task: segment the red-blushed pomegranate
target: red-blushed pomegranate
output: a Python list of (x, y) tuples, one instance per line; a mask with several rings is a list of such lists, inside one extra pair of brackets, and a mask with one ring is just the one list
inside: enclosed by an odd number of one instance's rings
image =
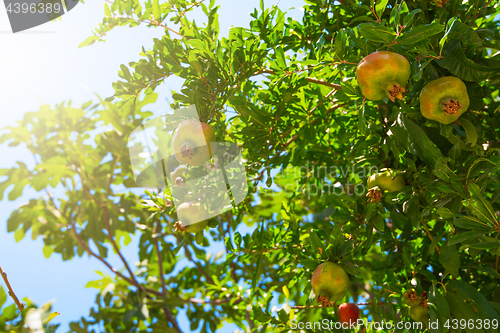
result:
[(357, 77), (357, 81), (363, 96), (369, 100), (376, 101), (388, 98), (393, 102), (397, 99), (403, 99), (402, 95), (405, 91), (405, 87), (410, 77), (411, 73), (410, 65), (407, 59), (403, 56), (396, 53), (385, 51), (379, 51), (370, 54), (363, 58), (359, 63), (356, 71)]
[(349, 276), (341, 266), (332, 262), (326, 262), (319, 265), (314, 272), (311, 281), (312, 287), (315, 294), (317, 296), (316, 301), (324, 306), (329, 306), (342, 299), (346, 293), (350, 283)]
[(346, 322), (349, 326), (356, 323), (360, 316), (360, 310), (358, 306), (356, 304), (352, 303), (342, 303), (339, 307), (338, 313), (339, 317), (339, 321), (344, 324)]

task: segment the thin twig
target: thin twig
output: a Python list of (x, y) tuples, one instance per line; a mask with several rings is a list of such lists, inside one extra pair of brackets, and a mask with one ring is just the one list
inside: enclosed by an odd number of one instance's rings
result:
[(334, 93), (335, 93), (336, 89), (332, 89), (323, 99), (320, 103), (316, 104), (308, 113), (308, 117), (320, 106), (324, 104), (329, 97)]
[(3, 270), (1, 266), (0, 267), (0, 273), (8, 289), (8, 293), (13, 299), (18, 309), (22, 312), (25, 309), (24, 304), (21, 303), (17, 297), (11, 285), (9, 280), (8, 280), (6, 272)]
[(186, 257), (189, 261), (193, 262), (200, 273), (205, 276), (206, 280), (211, 284), (214, 284), (213, 278), (208, 275), (200, 264), (192, 258), (192, 256), (189, 250), (185, 244), (184, 246), (184, 250)]
[[(293, 306), (290, 308), (295, 309), (304, 309), (321, 308), (325, 308), (334, 307), (337, 305), (333, 304), (335, 305), (325, 306), (320, 305), (314, 306), (315, 305), (307, 306)], [(368, 302), (366, 303), (357, 303), (357, 305), (364, 305), (362, 306), (369, 305), (374, 305), (376, 304), (375, 303)], [(383, 302), (379, 302), (377, 303), (376, 303), (377, 306), (386, 305), (389, 303)], [(396, 304), (398, 303), (394, 303), (392, 304)]]
[[(200, 299), (190, 298), (186, 300), (185, 299), (181, 299), (182, 301), (188, 303), (203, 304), (220, 305), (218, 304), (228, 303), (232, 301), (232, 298), (223, 299), (219, 299), (209, 300), (208, 301)], [(235, 302), (235, 304), (239, 304), (241, 301), (242, 300), (241, 297), (238, 297)]]
[(175, 318), (171, 312), (167, 307), (164, 307), (163, 310), (166, 317), (167, 321), (171, 322), (174, 327), (175, 328), (177, 332), (182, 333), (182, 332)]
[(336, 84), (332, 83), (329, 83), (325, 81), (316, 79), (314, 78), (306, 77), (306, 80), (309, 82), (335, 88), (336, 90), (340, 90), (342, 88), (341, 85)]
[[(307, 81), (313, 83), (328, 86), (334, 88), (335, 90), (339, 90), (342, 88), (340, 84), (329, 83), (325, 81), (314, 78), (309, 77), (305, 77)], [(270, 69), (263, 69), (255, 73), (251, 76), (253, 76), (264, 74), (269, 74), (274, 75), (278, 74), (274, 71)], [(288, 75), (292, 73), (293, 72), (287, 72), (286, 75)], [(302, 71), (304, 70), (299, 70)]]
[(118, 255), (123, 263), (130, 276), (130, 278), (133, 282), (134, 285), (138, 288), (144, 291), (144, 287), (138, 282), (127, 261), (122, 254), (113, 236), (109, 220), (108, 212), (106, 204), (105, 203), (102, 207), (103, 211), (103, 216), (105, 224), (105, 227), (107, 231), (107, 236), (113, 247), (115, 251)]
[(254, 332), (255, 328), (255, 324), (254, 323), (251, 319), (249, 311), (246, 311), (245, 316), (246, 321), (247, 321), (250, 328), (250, 332)]
[[(427, 223), (427, 222), (423, 220), (422, 223), (426, 232), (426, 233), (428, 237), (433, 243), (434, 239), (428, 228)], [(438, 254), (440, 254), (440, 250), (438, 245), (436, 243), (436, 252), (437, 250)]]
[(166, 298), (166, 282), (164, 276), (163, 265), (163, 261), (161, 251), (159, 246), (158, 235), (160, 234), (161, 230), (161, 224), (159, 220), (157, 223), (156, 231), (156, 235), (154, 235), (154, 241), (159, 264), (160, 278), (161, 283), (162, 287), (162, 293)]

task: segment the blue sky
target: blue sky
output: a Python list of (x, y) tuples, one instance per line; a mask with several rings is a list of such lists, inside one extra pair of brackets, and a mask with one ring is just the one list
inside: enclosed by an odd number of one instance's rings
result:
[[(141, 47), (150, 48), (154, 38), (163, 35), (161, 30), (147, 27), (117, 28), (106, 37), (107, 42), (80, 49), (78, 45), (90, 35), (92, 29), (102, 21), (104, 0), (94, 0), (80, 5), (57, 22), (52, 22), (25, 32), (12, 35), (4, 7), (0, 4), (0, 128), (10, 125), (21, 119), (25, 112), (38, 110), (41, 104), (52, 104), (71, 99), (76, 106), (90, 100), (96, 100), (95, 93), (106, 98), (113, 94), (112, 83), (118, 79), (119, 66), (138, 59)], [(32, 240), (30, 236), (16, 244), (13, 234), (6, 234), (6, 221), (12, 210), (38, 194), (31, 190), (25, 190), (23, 196), (14, 202), (0, 201), (0, 264), (7, 273), (19, 297), (29, 296), (40, 305), (54, 299), (54, 310), (62, 314), (53, 321), (62, 324), (61, 332), (68, 331), (68, 323), (88, 314), (89, 309), (94, 303), (96, 290), (83, 288), (88, 281), (99, 278), (95, 271), (109, 273), (105, 267), (95, 260), (85, 257), (63, 262), (57, 254), (46, 260), (42, 253), (43, 243), (41, 239)], [(216, 0), (219, 6), (220, 34), (227, 37), (231, 25), (248, 27), (253, 8), (259, 7), (260, 0)], [(169, 111), (167, 98), (170, 98), (170, 90), (179, 90), (182, 81), (173, 77), (157, 89), (159, 97), (156, 103), (149, 107), (157, 116)], [(0, 146), (0, 168), (11, 167), (17, 160), (32, 161), (25, 149)], [(303, 12), (298, 9), (304, 5), (304, 0), (281, 0), (278, 5), (284, 10), (295, 6), (287, 14), (299, 20)], [(132, 262), (136, 259), (137, 243), (133, 242), (122, 252)], [(179, 318), (181, 326), (185, 332), (189, 332), (189, 325), (185, 319)], [(190, 17), (196, 19), (198, 24), (203, 21), (202, 16), (193, 12)], [(114, 266), (121, 267), (120, 261), (116, 257), (109, 260)], [(276, 4), (278, 0), (266, 0), (266, 8)], [(232, 326), (223, 331), (233, 331)]]

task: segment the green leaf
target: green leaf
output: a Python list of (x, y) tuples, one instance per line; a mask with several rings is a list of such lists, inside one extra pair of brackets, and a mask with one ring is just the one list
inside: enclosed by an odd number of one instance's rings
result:
[(183, 246), (186, 240), (186, 238), (183, 238), (182, 240), (177, 247), (173, 249), (173, 254), (176, 255), (180, 250)]
[(45, 258), (49, 258), (52, 254), (54, 252), (52, 247), (45, 245), (43, 248), (43, 253), (45, 257)]
[(100, 38), (99, 36), (89, 36), (84, 42), (80, 43), (78, 47), (81, 48), (85, 47), (92, 44)]
[(412, 45), (418, 43), (427, 39), (443, 31), (445, 26), (438, 23), (430, 23), (432, 24), (419, 25), (411, 30), (399, 36), (396, 42), (402, 45)]
[(363, 103), (363, 104), (358, 113), (358, 129), (360, 133), (360, 134), (364, 136), (366, 133), (365, 111), (365, 107), (366, 103)]
[(289, 299), (290, 297), (290, 293), (288, 287), (284, 285), (282, 288), (283, 294), (285, 295), (286, 299)]
[(448, 245), (454, 245), (462, 242), (465, 240), (479, 236), (483, 235), (488, 232), (484, 231), (468, 231), (466, 232), (462, 232), (455, 235), (451, 237), (448, 241)]
[(476, 54), (481, 54), (483, 49), (482, 42), (481, 38), (478, 35), (474, 29), (456, 19), (452, 24), (447, 34), (448, 38), (450, 38), (461, 41), (464, 46), (468, 49), (470, 49), (469, 55), (472, 56)]
[(407, 151), (424, 159), (433, 166), (440, 160), (444, 163), (445, 159), (438, 147), (431, 141), (420, 127), (412, 121), (407, 118), (401, 113), (399, 113), (396, 122), (391, 127), (392, 137), (402, 145)]
[(380, 0), (380, 1), (376, 3), (375, 7), (375, 11), (376, 11), (378, 17), (381, 18), (386, 8), (388, 1), (389, 0)]
[(453, 218), (455, 216), (448, 208), (444, 207), (441, 207), (437, 209), (436, 213), (440, 216), (445, 219)]
[(496, 242), (486, 242), (484, 243), (468, 244), (468, 246), (473, 248), (480, 249), (485, 249), (483, 250), (490, 249), (494, 249), (500, 247), (500, 243)]
[(153, 15), (156, 21), (159, 23), (161, 22), (161, 16), (162, 12), (161, 7), (159, 1), (160, 0), (153, 0), (153, 4), (152, 8), (153, 10)]
[[(466, 320), (464, 321), (472, 320), (475, 322), (480, 318), (474, 310), (470, 303), (467, 303), (456, 294), (458, 293), (448, 291), (445, 297), (446, 299), (454, 319), (461, 320)], [(484, 332), (483, 330), (477, 329), (468, 329), (466, 333), (475, 333)]]
[(456, 144), (449, 150), (448, 154), (448, 158), (449, 157), (455, 161), (458, 161), (461, 157), (461, 149), (460, 144)]
[(377, 23), (363, 23), (357, 26), (357, 27), (361, 35), (368, 40), (381, 43), (390, 43), (396, 38), (396, 33), (389, 28), (381, 25)]
[[(433, 281), (433, 284), (430, 289), (428, 295), (428, 303), (430, 310), (430, 318), (432, 323), (438, 321), (441, 323), (445, 323), (450, 317), (450, 308), (444, 296), (443, 297), (437, 288), (436, 289), (435, 281)], [(431, 327), (431, 332), (436, 333), (446, 332), (447, 331), (444, 325), (440, 325), (437, 329)]]
[(0, 310), (5, 303), (6, 303), (7, 299), (7, 294), (5, 292), (2, 285), (1, 287), (0, 285)]
[(104, 10), (105, 16), (110, 17), (111, 17), (112, 13), (111, 15), (111, 11), (108, 4), (106, 2), (104, 5)]
[(252, 286), (251, 291), (252, 289), (252, 294), (254, 294), (256, 290), (256, 286), (259, 279), (258, 278), (258, 273), (262, 259), (263, 255), (261, 254), (258, 259), (256, 263), (255, 271), (254, 271), (252, 279)]
[(481, 193), (481, 190), (479, 186), (475, 184), (470, 184), (468, 188), (471, 196), (474, 200), (469, 206), (474, 211), (476, 216), (481, 220), (489, 223), (493, 225), (497, 225), (498, 223), (496, 216), (492, 207), (490, 203), (484, 199)]
[(459, 119), (462, 125), (463, 126), (467, 136), (467, 143), (473, 146), (477, 143), (478, 138), (478, 134), (476, 129), (474, 125), (469, 121), (463, 117)]
[[(468, 296), (473, 301), (475, 305), (475, 309), (478, 313), (480, 318), (494, 320), (499, 320), (498, 314), (493, 307), (489, 301), (482, 294), (478, 292), (476, 288), (465, 282), (460, 280), (450, 280), (449, 283), (449, 287), (460, 290)], [(497, 332), (497, 330), (493, 328), (490, 328), (485, 331), (493, 332)]]
[(439, 257), (439, 261), (448, 272), (455, 277), (459, 277), (460, 259), (457, 249), (455, 245), (449, 245), (447, 241), (441, 248), (441, 251)]
[(423, 11), (419, 8), (411, 11), (408, 15), (404, 17), (403, 22), (403, 24), (405, 27), (410, 26), (414, 19), (416, 14), (417, 14)]
[(459, 218), (457, 218), (453, 221), (454, 225), (461, 228), (470, 229), (489, 231), (490, 231), (494, 230), (492, 226), (476, 218), (469, 216), (462, 216)]
[(475, 171), (487, 169), (485, 168), (487, 167), (481, 166), (482, 162), (491, 164), (490, 167), (491, 168), (498, 166), (498, 163), (496, 163), (488, 159), (482, 157), (475, 160), (474, 161), (469, 168), (467, 174), (467, 178), (476, 177), (477, 177), (476, 173), (478, 173)]
[(279, 46), (275, 48), (276, 54), (276, 62), (279, 68), (283, 68), (287, 67), (286, 63), (285, 56), (283, 49), (281, 46)]
[(449, 45), (443, 49), (442, 58), (435, 60), (439, 65), (447, 69), (455, 76), (467, 81), (480, 82), (497, 74), (500, 70), (500, 62), (492, 60), (488, 62), (485, 60), (483, 61), (487, 66), (476, 63), (470, 59), (468, 59), (463, 50), (461, 42), (457, 41), (446, 45)]

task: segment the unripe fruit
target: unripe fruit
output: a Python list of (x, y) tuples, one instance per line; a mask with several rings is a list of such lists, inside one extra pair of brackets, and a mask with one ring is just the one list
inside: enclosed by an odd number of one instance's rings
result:
[(397, 171), (390, 169), (381, 169), (380, 172), (374, 174), (369, 177), (367, 181), (367, 188), (370, 189), (376, 186), (383, 190), (386, 190), (390, 192), (396, 191), (400, 191), (406, 184), (405, 180), (401, 173)]
[(370, 54), (363, 58), (358, 65), (356, 71), (357, 77), (357, 81), (363, 96), (370, 100), (375, 101), (381, 100), (387, 98), (394, 102), (396, 98), (403, 99), (402, 93), (404, 93), (406, 84), (410, 77), (411, 73), (410, 65), (407, 59), (403, 56), (396, 53), (385, 51), (379, 51)]
[(181, 122), (178, 127), (173, 139), (173, 145), (176, 159), (181, 163), (195, 166), (199, 166), (211, 158), (211, 151), (210, 142), (213, 142), (215, 138), (215, 134), (212, 128), (207, 124), (193, 119), (189, 119)]
[(185, 185), (184, 184), (185, 182), (184, 175), (187, 170), (187, 166), (185, 165), (180, 165), (170, 174), (171, 178), (171, 181), (174, 185), (179, 186)]
[(468, 108), (470, 102), (466, 87), (462, 80), (458, 78), (450, 76), (446, 76), (430, 82), (424, 86), (420, 94), (420, 110), (423, 116), (428, 119), (435, 120), (443, 124), (449, 124), (456, 121)]
[(418, 296), (418, 295), (415, 290), (411, 290), (407, 292), (406, 292), (403, 297), (403, 302), (407, 305), (411, 307), (415, 307), (419, 306), (422, 300), (422, 297)]
[(414, 321), (427, 323), (429, 320), (429, 312), (428, 307), (423, 305), (418, 305), (420, 306), (410, 308), (409, 314), (410, 316)]
[(322, 303), (323, 306), (327, 306), (342, 299), (346, 293), (350, 283), (349, 277), (345, 271), (340, 265), (330, 262), (326, 262), (319, 265), (314, 272), (311, 281), (312, 287), (314, 292), (317, 297), (317, 301)]
[(177, 209), (177, 213), (178, 217), (181, 222), (182, 226), (186, 228), (185, 232), (195, 233), (204, 229), (208, 225), (207, 212), (206, 208), (198, 202), (193, 201), (182, 203)]
[(356, 323), (359, 318), (360, 314), (360, 311), (357, 305), (353, 303), (342, 303), (339, 307), (338, 313), (339, 317), (339, 321), (342, 323), (347, 323), (350, 327), (351, 323)]

